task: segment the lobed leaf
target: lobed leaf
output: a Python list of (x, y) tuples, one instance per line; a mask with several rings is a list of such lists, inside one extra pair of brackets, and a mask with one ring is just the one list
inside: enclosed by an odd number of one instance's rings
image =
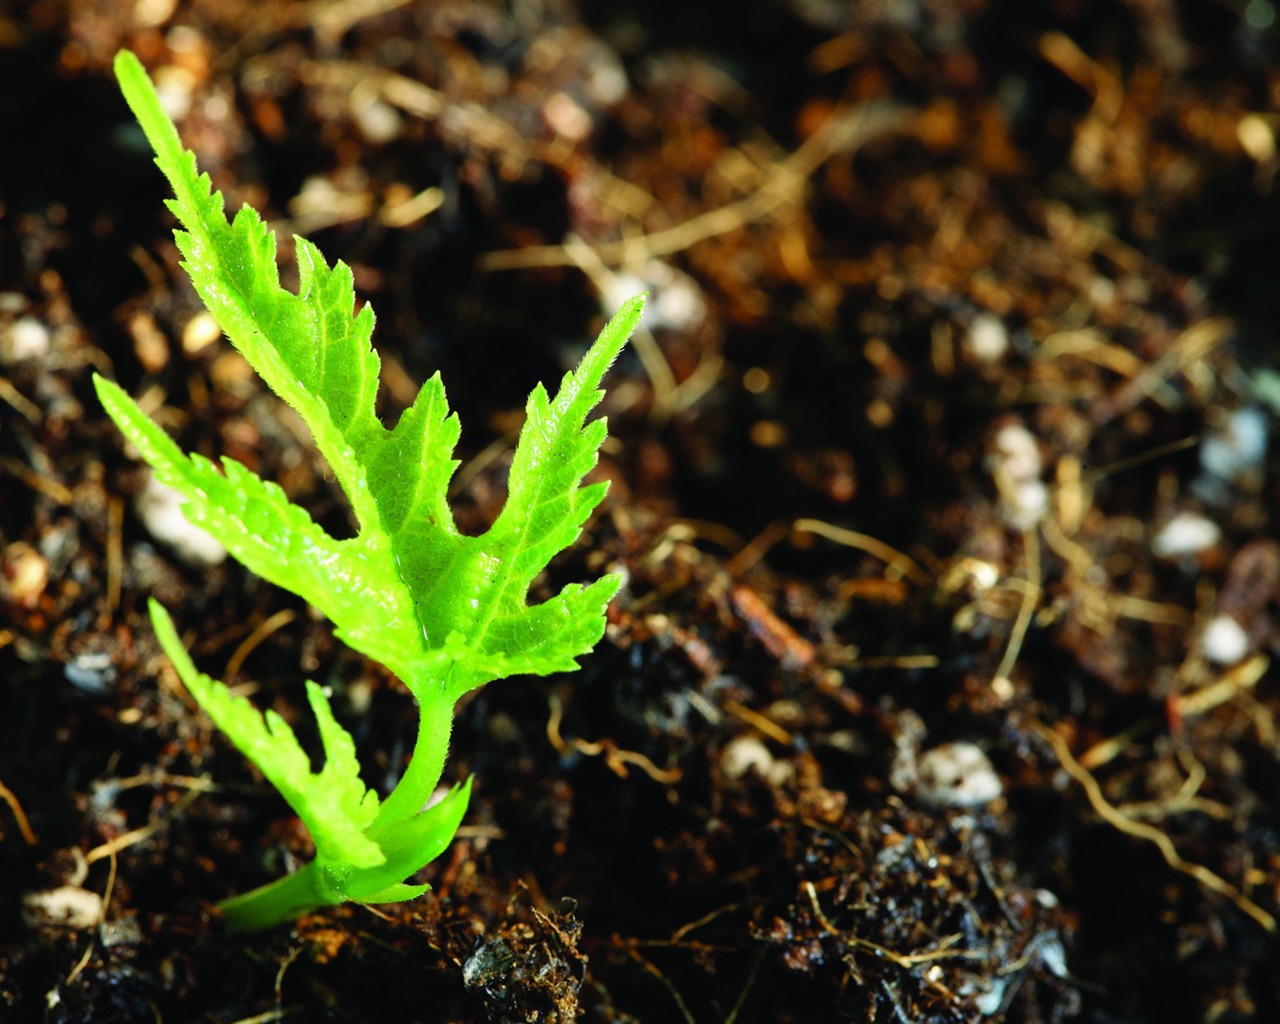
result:
[(279, 286), (275, 237), (255, 210), (243, 205), (229, 224), (222, 194), (213, 190), (208, 175), (198, 173), (194, 154), (185, 150), (139, 60), (126, 50), (115, 58), (115, 71), (124, 94), (156, 154), (155, 162), (172, 186), (175, 195), (167, 204), (185, 228), (175, 234), (191, 282), (226, 335), (275, 392), (299, 412), (348, 496), (361, 527), (376, 521), (377, 510), (365, 480), (363, 448), (383, 430), (373, 414), (380, 363), (370, 344), (374, 318), (368, 306), (356, 314), (351, 270), (341, 263), (329, 269), (315, 246), (296, 237), (296, 254), (300, 275), (299, 293), (294, 294)]
[(162, 480), (182, 494), (184, 515), (216, 537), (244, 566), (306, 599), (329, 617), (343, 642), (392, 668), (419, 700), (421, 720), (414, 756), (396, 789), (382, 802), (361, 783), (350, 737), (334, 719), (320, 688), (307, 684), (327, 757), (316, 774), (284, 719), (259, 712), (220, 683), (196, 672), (165, 611), (153, 602), (151, 615), (162, 644), (196, 700), (289, 801), (317, 841), (317, 861), (300, 872), (224, 905), (234, 927), (260, 928), (327, 901), (408, 899), (423, 890), (403, 880), (444, 848), (464, 814), (470, 787), (463, 786), (434, 808), (420, 809), (442, 774), (453, 704), (464, 691), (506, 675), (570, 670), (603, 634), (605, 607), (620, 583), (616, 576), (569, 586), (541, 605), (527, 605), (530, 586), (556, 554), (574, 542), (606, 491), (606, 484), (581, 485), (606, 435), (605, 422), (586, 420), (601, 398), (600, 381), (641, 317), (643, 297), (626, 303), (551, 399), (540, 384), (531, 395), (511, 468), (508, 500), (492, 527), (479, 538), (458, 533), (447, 499), (460, 428), (436, 374), (390, 431), (375, 416), (380, 361), (370, 345), (375, 316), (367, 305), (357, 312), (352, 273), (342, 262), (328, 266), (314, 244), (295, 238), (300, 284), (296, 294), (279, 286), (275, 238), (256, 212), (245, 205), (228, 222), (222, 198), (185, 149), (136, 56), (122, 51), (115, 61), (117, 79), (175, 193), (168, 205), (183, 226), (174, 234), (193, 284), (227, 337), (277, 394), (299, 412), (351, 503), (358, 529), (355, 538), (337, 540), (286, 499), (282, 490), (226, 457), (221, 466), (181, 451), (118, 386), (94, 376), (102, 405)]
[(369, 834), (379, 845), (385, 856), (384, 864), (354, 872), (346, 884), (346, 898), (366, 903), (397, 902), (421, 895), (428, 887), (405, 884), (403, 880), (440, 855), (455, 835), (469, 804), (472, 783), (469, 778), (463, 784), (454, 786), (444, 798), (409, 819), (389, 826), (371, 828)]
[(316, 845), (318, 861), (369, 869), (387, 862), (379, 843), (365, 835), (379, 808), (378, 796), (361, 782), (353, 739), (335, 720), (322, 688), (311, 682), (307, 683), (308, 699), (317, 719), (325, 757), (321, 772), (311, 772), (310, 760), (287, 722), (273, 711), (259, 712), (247, 699), (233, 694), (225, 684), (198, 671), (182, 643), (165, 608), (152, 598), (149, 607), (153, 627), (164, 651), (174, 665), (184, 685), (223, 733), (255, 764), (282, 795), (307, 828)]
[[(513, 462), (508, 502), (492, 528), (480, 539), (458, 534), (446, 499), (460, 429), (438, 375), (427, 382), (391, 432), (374, 415), (379, 361), (370, 344), (374, 316), (368, 306), (355, 315), (351, 271), (340, 262), (330, 269), (312, 243), (296, 239), (301, 287), (296, 295), (279, 286), (274, 237), (254, 210), (244, 206), (228, 224), (221, 198), (181, 144), (136, 56), (124, 51), (116, 57), (116, 75), (176, 194), (168, 203), (185, 228), (176, 234), (191, 280), (227, 336), (276, 392), (299, 411), (352, 504), (360, 530), (354, 540), (334, 541), (280, 493), (236, 463), (224, 459), (225, 479), (207, 461), (182, 455), (118, 389), (99, 384), (104, 405), (164, 479), (187, 497), (185, 512), (255, 572), (311, 602), (328, 616), (345, 642), (394, 669), (421, 701), (448, 677), (453, 692), (489, 681), (502, 665), (543, 674), (572, 666), (602, 635), (604, 605), (616, 585), (563, 594), (541, 607), (526, 607), (528, 587), (554, 555), (572, 543), (605, 492), (605, 484), (581, 487), (606, 433), (604, 421), (584, 422), (601, 397), (598, 384), (640, 317), (644, 299), (632, 299), (612, 320), (575, 372), (566, 375), (553, 402), (541, 386), (534, 390)], [(457, 632), (467, 640), (444, 649), (445, 640)]]

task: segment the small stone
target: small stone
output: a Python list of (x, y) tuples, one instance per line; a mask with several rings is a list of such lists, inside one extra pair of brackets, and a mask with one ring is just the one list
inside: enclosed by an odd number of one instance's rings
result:
[(1041, 480), (1032, 479), (1017, 482), (1007, 495), (1004, 508), (1006, 521), (1011, 525), (1020, 529), (1030, 529), (1042, 519), (1048, 507), (1048, 489)]
[(1043, 462), (1038, 441), (1026, 427), (1019, 423), (1011, 423), (1002, 427), (997, 433), (993, 442), (993, 452), (989, 462), (993, 474), (1003, 472), (1013, 483), (1039, 478), (1043, 470)]
[(165, 24), (172, 16), (176, 7), (176, 0), (138, 0), (133, 9), (132, 15), (135, 25), (140, 28), (155, 29)]
[(976, 593), (984, 593), (994, 587), (1000, 580), (1000, 568), (993, 563), (975, 559), (967, 559), (968, 574), (972, 587)]
[(740, 737), (731, 741), (722, 751), (720, 760), (722, 773), (726, 779), (733, 780), (740, 778), (753, 769), (766, 778), (775, 764), (774, 758), (762, 741), (753, 737)]
[(403, 119), (397, 110), (381, 100), (375, 100), (359, 107), (355, 112), (355, 121), (362, 135), (367, 142), (377, 145), (390, 143), (401, 135), (403, 128)]
[(16, 541), (0, 552), (0, 595), (20, 606), (29, 609), (34, 608), (45, 591), (49, 580), (49, 563), (39, 551), (22, 541)]
[(734, 781), (743, 777), (753, 770), (763, 779), (776, 785), (785, 782), (792, 774), (791, 765), (776, 760), (762, 741), (755, 737), (743, 736), (730, 741), (721, 752), (720, 761), (721, 770), (726, 780)]
[(599, 106), (608, 107), (620, 102), (630, 89), (626, 71), (620, 59), (613, 50), (602, 43), (588, 49), (588, 57), (591, 63), (584, 87), (588, 99)]
[(1246, 407), (1232, 413), (1224, 428), (1208, 436), (1200, 446), (1200, 463), (1204, 472), (1221, 481), (1230, 482), (1248, 472), (1259, 468), (1266, 455), (1268, 430), (1265, 414), (1258, 408)]
[(1249, 651), (1250, 643), (1245, 630), (1235, 618), (1226, 614), (1219, 614), (1209, 623), (1201, 637), (1201, 648), (1205, 658), (1218, 665), (1227, 666), (1239, 663)]
[(705, 304), (700, 289), (694, 280), (687, 275), (677, 272), (672, 274), (668, 282), (657, 290), (651, 313), (656, 323), (676, 330), (689, 330), (701, 322), (705, 315)]
[(128, 915), (103, 923), (100, 930), (99, 936), (104, 948), (138, 946), (143, 940), (142, 930), (135, 915)]
[(1267, 120), (1259, 114), (1250, 113), (1243, 116), (1237, 124), (1237, 139), (1242, 149), (1255, 161), (1262, 164), (1267, 164), (1276, 159), (1277, 147), (1275, 135)]
[(9, 326), (8, 330), (0, 338), (0, 358), (6, 363), (14, 363), (22, 360), (43, 358), (50, 350), (50, 333), (47, 327), (34, 317), (22, 317)]
[(961, 341), (962, 351), (970, 358), (981, 363), (993, 363), (1001, 359), (1008, 351), (1009, 343), (1008, 331), (1002, 321), (991, 313), (981, 313), (973, 320)]
[(99, 921), (103, 910), (102, 897), (96, 893), (74, 886), (63, 886), (55, 889), (27, 893), (23, 898), (22, 915), (24, 922), (30, 927), (49, 927), (75, 929), (87, 929), (95, 927)]
[(222, 335), (221, 329), (211, 314), (206, 311), (202, 311), (191, 318), (187, 323), (182, 332), (182, 345), (184, 353), (188, 355), (194, 355), (219, 339)]
[(1197, 513), (1183, 512), (1176, 515), (1157, 533), (1152, 542), (1152, 551), (1157, 557), (1172, 559), (1195, 554), (1213, 547), (1220, 542), (1222, 535), (1221, 529), (1216, 523)]
[(587, 137), (592, 130), (592, 117), (573, 98), (563, 92), (555, 92), (543, 104), (543, 117), (549, 127), (559, 136), (570, 142), (577, 142)]
[(168, 341), (151, 314), (144, 310), (137, 310), (128, 319), (127, 328), (133, 341), (135, 354), (142, 365), (149, 373), (157, 374), (168, 364), (169, 356)]
[(935, 807), (970, 808), (985, 806), (1003, 794), (1002, 784), (986, 754), (976, 745), (966, 742), (941, 744), (922, 755), (918, 763), (917, 795), (922, 802)]
[(1028, 529), (1038, 523), (1048, 508), (1049, 497), (1047, 488), (1040, 478), (1043, 471), (1043, 461), (1038, 440), (1021, 422), (1006, 422), (995, 434), (985, 460), (986, 467), (994, 478), (1002, 497), (1002, 512), (1007, 523), (1021, 529)]
[(85, 652), (77, 655), (64, 665), (64, 677), (76, 688), (92, 696), (104, 695), (118, 676), (110, 654), (103, 652)]

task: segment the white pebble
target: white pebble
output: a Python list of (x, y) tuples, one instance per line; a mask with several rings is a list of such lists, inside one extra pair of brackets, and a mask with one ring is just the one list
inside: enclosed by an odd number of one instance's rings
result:
[(973, 320), (963, 338), (961, 343), (964, 353), (978, 362), (989, 363), (996, 362), (1004, 356), (1009, 346), (1009, 335), (1004, 323), (992, 313), (982, 313)]
[(38, 359), (47, 355), (50, 348), (50, 333), (47, 327), (34, 317), (22, 317), (9, 326), (3, 336), (0, 352), (5, 363), (12, 363), (28, 359)]
[(96, 893), (74, 886), (66, 885), (54, 889), (26, 893), (23, 897), (22, 916), (26, 924), (31, 927), (57, 927), (82, 930), (95, 927), (99, 922), (104, 907), (102, 897)]
[(182, 336), (182, 343), (183, 351), (189, 355), (194, 355), (222, 337), (221, 329), (210, 313), (202, 311), (193, 316), (183, 329)]
[(920, 757), (917, 768), (918, 773), (917, 794), (922, 802), (937, 807), (972, 808), (983, 806), (1002, 796), (1002, 784), (986, 754), (976, 745), (966, 742), (941, 744)]
[(687, 275), (677, 272), (669, 282), (658, 289), (652, 309), (653, 322), (655, 326), (664, 326), (679, 330), (692, 328), (702, 321), (705, 311), (705, 304), (697, 284)]
[(1069, 978), (1069, 971), (1066, 961), (1066, 954), (1061, 941), (1056, 935), (1052, 935), (1049, 939), (1042, 944), (1038, 951), (1040, 963), (1057, 978), (1064, 979)]
[(593, 124), (590, 114), (565, 92), (557, 91), (544, 102), (542, 111), (545, 122), (559, 136), (570, 142), (577, 142), (587, 137), (591, 132)]
[(1032, 479), (1018, 482), (1005, 496), (1004, 510), (1006, 521), (1011, 525), (1020, 529), (1029, 529), (1035, 526), (1043, 517), (1048, 507), (1049, 498), (1047, 486), (1040, 480)]
[(991, 1016), (998, 1013), (1005, 1003), (1005, 994), (1009, 982), (1008, 978), (991, 978), (983, 982), (977, 981), (973, 982), (973, 1006), (984, 1016)]
[(774, 759), (766, 747), (760, 740), (750, 737), (741, 737), (733, 740), (725, 746), (721, 754), (721, 769), (725, 777), (732, 780), (741, 777), (754, 768), (763, 775), (773, 768)]
[(132, 15), (135, 26), (145, 29), (155, 29), (165, 24), (171, 18), (176, 6), (176, 0), (138, 0), (133, 10)]
[(726, 780), (737, 780), (753, 770), (762, 778), (775, 784), (781, 784), (791, 776), (791, 764), (776, 760), (762, 741), (754, 737), (744, 736), (733, 740), (725, 746), (720, 755), (720, 768)]
[(965, 565), (972, 588), (977, 593), (983, 593), (988, 591), (1000, 581), (1000, 570), (995, 564), (977, 559), (971, 558), (965, 560)]
[(1267, 424), (1265, 414), (1258, 408), (1246, 407), (1233, 412), (1223, 429), (1208, 436), (1200, 446), (1200, 464), (1205, 472), (1223, 482), (1229, 482), (1249, 471), (1259, 468), (1265, 457), (1267, 448)]
[(182, 561), (194, 567), (212, 567), (224, 561), (227, 553), (222, 544), (206, 531), (188, 521), (181, 509), (185, 500), (179, 492), (150, 475), (136, 500), (138, 514), (153, 537), (169, 546)]
[(1096, 276), (1089, 283), (1087, 287), (1088, 299), (1093, 306), (1108, 306), (1115, 301), (1117, 292), (1115, 282), (1105, 277)]
[(1249, 651), (1250, 643), (1246, 632), (1236, 619), (1226, 614), (1219, 614), (1209, 623), (1201, 637), (1201, 648), (1205, 658), (1218, 665), (1229, 666), (1239, 663)]
[(1041, 907), (1047, 909), (1052, 909), (1056, 908), (1060, 905), (1060, 901), (1056, 894), (1049, 890), (1042, 888), (1033, 890), (1032, 895), (1036, 903)]
[(626, 71), (620, 59), (613, 50), (601, 44), (588, 50), (588, 54), (591, 64), (584, 87), (587, 97), (595, 104), (605, 107), (611, 106), (621, 101), (627, 94), (629, 87)]
[(1221, 540), (1221, 529), (1217, 524), (1203, 516), (1192, 512), (1181, 512), (1176, 515), (1157, 533), (1152, 542), (1152, 551), (1157, 557), (1170, 559), (1195, 554), (1216, 546)]
[(1013, 483), (1041, 477), (1043, 464), (1038, 441), (1026, 427), (1019, 423), (1009, 423), (997, 432), (993, 442), (993, 457), (988, 461), (993, 473), (1003, 473)]
[(986, 459), (986, 466), (995, 478), (1001, 493), (1004, 518), (1010, 525), (1022, 529), (1029, 529), (1038, 523), (1048, 508), (1049, 496), (1047, 486), (1039, 479), (1044, 468), (1038, 440), (1022, 423), (1013, 422), (1001, 427), (993, 439), (991, 450)]
[(403, 119), (397, 110), (381, 100), (374, 100), (359, 107), (355, 112), (355, 121), (364, 139), (371, 144), (386, 144), (399, 137), (403, 128)]
[(1241, 147), (1250, 158), (1261, 164), (1269, 164), (1276, 158), (1277, 146), (1275, 135), (1267, 120), (1257, 114), (1246, 114), (1237, 124), (1237, 139)]

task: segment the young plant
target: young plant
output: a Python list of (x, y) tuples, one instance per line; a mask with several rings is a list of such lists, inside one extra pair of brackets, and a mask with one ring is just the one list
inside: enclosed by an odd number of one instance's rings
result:
[(295, 238), (301, 285), (295, 295), (279, 285), (274, 235), (247, 205), (228, 223), (222, 200), (181, 142), (139, 60), (126, 50), (114, 60), (117, 79), (175, 193), (168, 205), (185, 229), (174, 233), (190, 279), (225, 334), (274, 391), (299, 412), (350, 501), (359, 530), (355, 538), (335, 540), (273, 485), (227, 457), (220, 470), (206, 458), (184, 454), (117, 385), (95, 375), (94, 385), (105, 409), (162, 481), (182, 493), (186, 518), (208, 531), (251, 571), (301, 596), (328, 616), (344, 643), (389, 667), (407, 685), (420, 707), (420, 727), (411, 760), (400, 782), (383, 801), (361, 781), (352, 738), (335, 719), (322, 688), (308, 681), (307, 697), (319, 726), (325, 761), (317, 773), (286, 721), (269, 710), (266, 714), (195, 668), (164, 608), (152, 599), (149, 612), (159, 640), (189, 692), (225, 734), (282, 794), (315, 840), (316, 859), (297, 872), (220, 905), (231, 929), (264, 929), (321, 906), (348, 901), (379, 903), (412, 899), (428, 888), (405, 881), (448, 846), (468, 805), (469, 780), (429, 806), (443, 771), (454, 705), (465, 692), (503, 676), (569, 671), (603, 636), (605, 607), (620, 583), (612, 574), (586, 586), (571, 584), (543, 604), (527, 605), (528, 588), (554, 555), (575, 542), (607, 484), (581, 486), (607, 433), (604, 420), (585, 421), (601, 397), (600, 381), (641, 317), (643, 296), (626, 302), (552, 399), (540, 384), (532, 392), (513, 460), (507, 502), (491, 528), (479, 537), (459, 533), (446, 500), (459, 428), (437, 373), (391, 430), (374, 415), (380, 361), (369, 343), (375, 317), (367, 304), (356, 314), (351, 270), (340, 262), (330, 268), (312, 243)]

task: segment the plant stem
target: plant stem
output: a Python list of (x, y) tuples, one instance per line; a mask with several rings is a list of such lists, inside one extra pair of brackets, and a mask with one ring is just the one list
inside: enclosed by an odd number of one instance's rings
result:
[(409, 818), (421, 811), (430, 798), (443, 773), (452, 723), (453, 703), (445, 694), (442, 684), (439, 698), (419, 701), (420, 723), (413, 754), (403, 776), (382, 804), (373, 826), (378, 827)]
[(314, 862), (293, 873), (246, 893), (232, 897), (217, 904), (224, 915), (227, 929), (232, 932), (258, 931), (270, 928), (308, 912), (337, 901), (325, 898), (319, 890), (320, 877), (317, 866)]

